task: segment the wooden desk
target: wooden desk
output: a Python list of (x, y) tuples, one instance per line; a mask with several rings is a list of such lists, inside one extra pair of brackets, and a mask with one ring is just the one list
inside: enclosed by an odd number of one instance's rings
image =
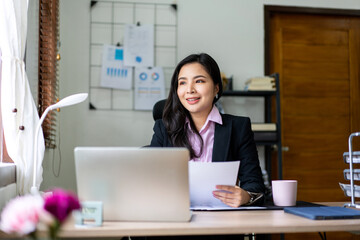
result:
[(360, 219), (352, 220), (312, 220), (285, 213), (281, 210), (254, 210), (250, 211), (230, 211), (208, 212), (194, 212), (190, 222), (182, 223), (142, 222), (104, 222), (103, 227), (85, 228), (80, 228), (76, 227), (71, 223), (65, 225), (61, 234), (62, 237), (107, 237), (130, 236), (153, 236), (160, 235), (164, 236), (177, 235), (213, 235), (222, 234), (277, 233), (319, 232), (328, 232), (343, 231), (360, 232)]
[[(76, 238), (81, 237), (86, 238), (132, 236), (147, 236), (194, 235), (214, 235), (221, 234), (278, 233), (320, 232), (328, 232), (343, 231), (360, 232), (360, 219), (354, 220), (312, 220), (285, 213), (281, 210), (253, 210), (249, 211), (229, 211), (207, 212), (194, 212), (190, 222), (177, 222), (173, 223), (165, 222), (104, 222), (102, 227), (75, 227), (72, 221), (65, 224), (62, 229), (60, 236), (66, 238)], [(0, 239), (6, 236), (0, 233)]]

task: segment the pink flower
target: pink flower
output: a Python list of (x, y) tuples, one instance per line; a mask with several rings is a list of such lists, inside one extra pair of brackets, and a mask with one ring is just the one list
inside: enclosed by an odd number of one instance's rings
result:
[(80, 204), (78, 198), (73, 194), (64, 190), (60, 189), (55, 189), (52, 194), (47, 195), (45, 198), (45, 203), (44, 208), (50, 213), (58, 220), (60, 224), (67, 218), (70, 213), (74, 210), (80, 209)]
[(36, 238), (36, 229), (41, 225), (49, 228), (49, 235), (52, 239), (56, 238), (57, 234), (60, 229), (63, 222), (72, 211), (80, 208), (80, 204), (76, 196), (69, 192), (59, 189), (55, 189), (53, 192), (43, 196), (37, 195), (26, 195), (15, 198), (6, 205), (1, 214), (0, 225), (0, 229), (6, 233), (10, 234), (14, 233), (20, 235), (29, 235), (34, 238)]
[(20, 197), (16, 197), (7, 204), (2, 212), (1, 216), (0, 229), (7, 233), (16, 233), (20, 235), (25, 235), (35, 231), (38, 223), (41, 216), (46, 215), (43, 206), (43, 200), (41, 196), (28, 195)]

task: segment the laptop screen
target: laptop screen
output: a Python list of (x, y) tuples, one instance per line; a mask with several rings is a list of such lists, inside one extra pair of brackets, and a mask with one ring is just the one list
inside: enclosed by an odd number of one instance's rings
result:
[(190, 220), (190, 209), (188, 171), (189, 151), (184, 148), (146, 148), (124, 147), (77, 147), (74, 151), (75, 156), (76, 178), (78, 195), (81, 201), (99, 201), (103, 202), (103, 214), (104, 220), (127, 221), (186, 221)]

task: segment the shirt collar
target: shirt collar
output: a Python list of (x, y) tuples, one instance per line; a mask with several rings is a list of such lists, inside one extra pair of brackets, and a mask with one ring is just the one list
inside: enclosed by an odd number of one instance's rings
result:
[(214, 105), (209, 115), (208, 116), (207, 121), (212, 121), (221, 125), (222, 125), (222, 119), (219, 111), (217, 107)]
[[(214, 104), (213, 107), (207, 118), (207, 119), (204, 125), (200, 131), (200, 132), (207, 126), (210, 121), (216, 123), (217, 123), (221, 125), (223, 124), (221, 115), (218, 109)], [(185, 124), (190, 131), (192, 131), (191, 127), (190, 126), (190, 122), (188, 118), (186, 118)]]

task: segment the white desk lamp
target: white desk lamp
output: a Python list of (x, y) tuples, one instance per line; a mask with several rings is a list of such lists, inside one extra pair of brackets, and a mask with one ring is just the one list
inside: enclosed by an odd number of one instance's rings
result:
[(38, 136), (41, 125), (49, 111), (55, 109), (72, 105), (77, 104), (84, 101), (87, 97), (89, 93), (78, 93), (80, 94), (75, 94), (67, 97), (61, 100), (55, 104), (51, 105), (48, 107), (46, 109), (43, 113), (37, 125), (35, 133), (34, 144), (34, 150), (33, 159), (34, 163), (33, 174), (33, 184), (31, 188), (31, 193), (34, 194), (38, 194), (39, 192), (38, 188), (36, 187), (37, 157)]

